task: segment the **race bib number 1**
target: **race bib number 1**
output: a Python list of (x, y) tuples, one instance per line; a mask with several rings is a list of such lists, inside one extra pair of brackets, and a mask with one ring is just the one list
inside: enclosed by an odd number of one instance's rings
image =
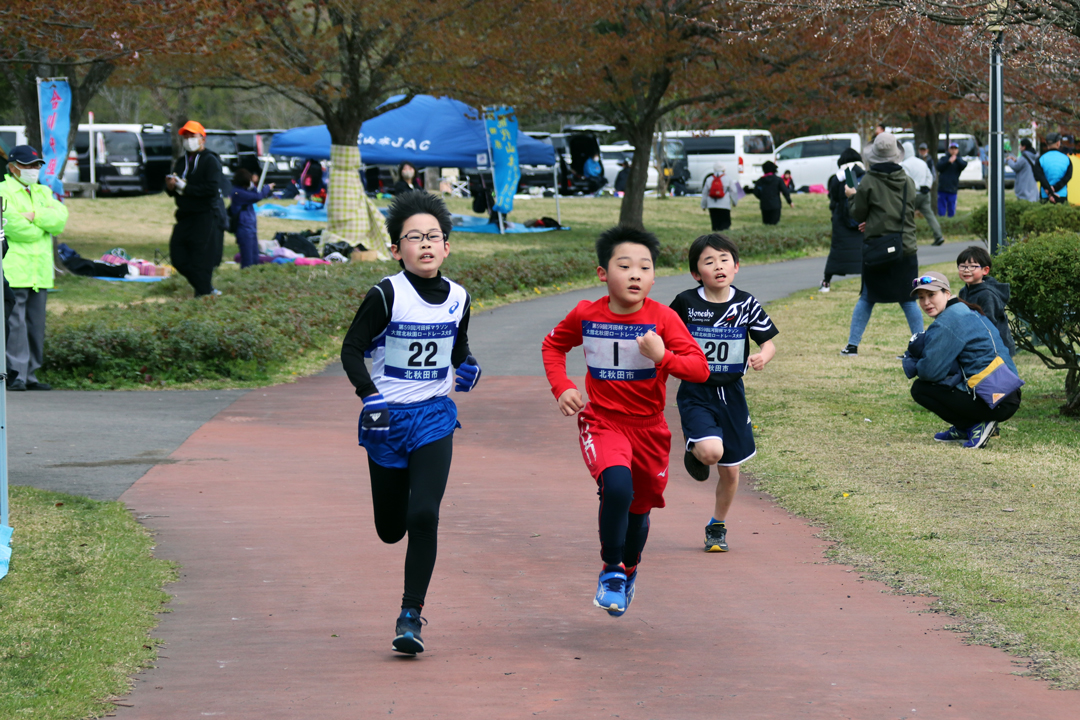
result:
[(691, 324), (688, 328), (701, 347), (709, 364), (710, 373), (743, 373), (745, 369), (745, 354), (747, 343), (747, 327), (716, 327)]
[(656, 378), (656, 364), (639, 352), (636, 338), (651, 330), (655, 331), (656, 326), (651, 324), (625, 324), (582, 321), (583, 344), (587, 365), (592, 378), (602, 380), (643, 380)]
[(456, 337), (457, 325), (453, 323), (420, 323), (392, 322), (386, 327), (384, 373), (388, 377), (419, 381), (440, 380), (446, 378), (451, 364), (451, 355)]

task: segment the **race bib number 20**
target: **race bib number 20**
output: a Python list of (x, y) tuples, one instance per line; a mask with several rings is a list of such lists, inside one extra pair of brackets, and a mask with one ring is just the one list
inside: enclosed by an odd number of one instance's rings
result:
[(656, 326), (651, 324), (629, 324), (582, 321), (583, 345), (586, 361), (591, 377), (601, 380), (643, 380), (656, 378), (656, 363), (641, 354), (636, 339), (651, 330), (655, 332)]
[(451, 363), (451, 356), (458, 326), (454, 323), (421, 323), (391, 322), (388, 326), (385, 338), (385, 353), (384, 372), (386, 376), (408, 380), (426, 381), (446, 379)]
[(689, 325), (688, 328), (701, 347), (709, 364), (710, 373), (742, 373), (745, 369), (745, 352), (747, 344), (747, 327), (718, 327), (698, 325)]

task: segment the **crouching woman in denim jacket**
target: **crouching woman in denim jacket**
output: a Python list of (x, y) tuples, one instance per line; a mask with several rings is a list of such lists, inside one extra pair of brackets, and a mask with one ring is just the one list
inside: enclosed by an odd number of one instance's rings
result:
[(1015, 377), (1016, 367), (997, 329), (978, 307), (952, 296), (948, 279), (940, 273), (928, 272), (913, 281), (914, 289), (911, 294), (916, 297), (921, 308), (934, 321), (925, 332), (915, 335), (902, 361), (905, 373), (909, 378), (916, 378), (911, 388), (911, 395), (916, 402), (951, 424), (949, 429), (935, 434), (935, 440), (942, 442), (962, 442), (964, 448), (982, 448), (994, 433), (998, 424), (1011, 418), (1020, 406), (1021, 396), (1019, 387), (994, 398), (994, 406), (969, 389), (970, 381), (988, 375), (987, 371), (1004, 364)]

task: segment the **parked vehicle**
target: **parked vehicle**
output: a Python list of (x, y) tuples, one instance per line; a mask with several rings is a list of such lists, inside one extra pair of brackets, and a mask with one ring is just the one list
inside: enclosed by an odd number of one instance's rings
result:
[[(94, 123), (95, 156), (95, 176), (99, 194), (148, 193), (163, 191), (165, 177), (172, 169), (172, 145), (170, 137), (163, 126), (128, 124), (100, 124)], [(74, 149), (78, 159), (78, 182), (90, 183), (89, 149), (90, 145), (89, 125), (80, 124), (76, 137)]]
[(771, 134), (768, 130), (748, 129), (726, 129), (722, 130), (682, 130), (666, 132), (665, 137), (680, 140), (684, 145), (689, 172), (688, 183), (691, 187), (700, 187), (706, 175), (710, 174), (716, 161), (724, 163), (727, 174), (744, 186), (750, 185), (763, 174), (762, 165), (767, 161), (775, 161), (774, 142)]
[(845, 150), (852, 148), (861, 153), (863, 143), (859, 133), (840, 133), (834, 134), (807, 136), (794, 138), (782, 144), (776, 151), (776, 164), (781, 175), (786, 171), (790, 171), (796, 187), (815, 185), (827, 185), (828, 178), (837, 172), (839, 155)]
[[(605, 176), (608, 178), (609, 184), (614, 185), (615, 179), (621, 169), (620, 163), (624, 161), (632, 161), (635, 148), (627, 144), (617, 144), (615, 145), (601, 145), (601, 160), (604, 167)], [(647, 173), (646, 190), (656, 189), (658, 182), (658, 173), (654, 162), (651, 157)]]

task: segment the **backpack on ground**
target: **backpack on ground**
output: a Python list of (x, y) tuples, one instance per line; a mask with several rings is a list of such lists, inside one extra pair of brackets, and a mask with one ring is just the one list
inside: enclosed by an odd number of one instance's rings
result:
[(723, 183), (723, 176), (718, 176), (714, 175), (710, 186), (708, 196), (713, 199), (721, 199), (725, 197), (725, 191)]

